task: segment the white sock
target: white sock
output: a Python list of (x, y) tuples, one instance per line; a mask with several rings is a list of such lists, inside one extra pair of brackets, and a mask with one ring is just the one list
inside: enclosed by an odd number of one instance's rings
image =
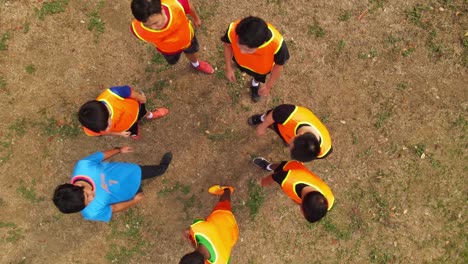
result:
[(151, 113), (150, 111), (146, 117), (148, 119), (152, 119), (153, 117), (152, 111)]
[(263, 122), (264, 122), (265, 114), (264, 114), (260, 116), (260, 120)]
[(253, 86), (259, 86), (259, 82), (256, 82), (255, 79), (252, 79), (251, 84)]
[(271, 167), (272, 164), (271, 163), (267, 165), (266, 168), (268, 171), (273, 171), (273, 169)]
[(196, 68), (197, 67), (200, 65), (198, 60), (194, 63), (195, 62), (191, 62), (192, 66)]

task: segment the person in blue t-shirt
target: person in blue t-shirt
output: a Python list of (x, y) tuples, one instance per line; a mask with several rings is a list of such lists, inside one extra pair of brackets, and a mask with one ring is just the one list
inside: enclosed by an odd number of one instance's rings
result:
[(122, 162), (106, 162), (106, 160), (119, 153), (129, 153), (134, 151), (131, 147), (125, 146), (101, 152), (97, 152), (78, 161), (73, 172), (70, 183), (59, 185), (55, 190), (53, 198), (53, 202), (61, 212), (67, 214), (81, 212), (83, 216), (86, 220), (91, 220), (109, 222), (114, 212), (119, 212), (138, 204), (144, 196), (141, 187), (141, 180), (149, 179), (162, 175), (168, 167), (172, 159), (172, 153), (168, 152), (164, 154), (159, 165), (152, 165), (146, 166)]

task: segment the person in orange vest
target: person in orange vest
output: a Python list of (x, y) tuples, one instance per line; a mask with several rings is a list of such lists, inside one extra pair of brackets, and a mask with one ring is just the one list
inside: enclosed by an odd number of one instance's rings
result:
[(139, 93), (129, 86), (115, 86), (105, 90), (99, 95), (96, 100), (89, 101), (81, 106), (78, 113), (79, 122), (83, 125), (84, 132), (89, 136), (99, 136), (106, 135), (128, 137), (130, 136), (137, 141), (140, 137), (140, 132), (138, 122), (144, 117), (148, 120), (153, 120), (167, 115), (170, 111), (166, 108), (157, 108), (155, 111), (149, 112), (145, 109), (146, 97), (143, 93)]
[(212, 212), (207, 219), (201, 219), (195, 220), (188, 230), (184, 231), (184, 238), (194, 246), (195, 250), (183, 256), (178, 264), (204, 264), (208, 263), (219, 264), (226, 264), (230, 262), (230, 257), (232, 249), (237, 241), (239, 232), (237, 224), (231, 209), (230, 198), (235, 189), (231, 186), (224, 186), (216, 185), (209, 188), (208, 193), (215, 195), (220, 196), (219, 201), (214, 208)]
[(195, 9), (189, 0), (132, 0), (131, 5), (132, 14), (135, 18), (131, 25), (131, 32), (138, 38), (143, 41), (152, 43), (170, 65), (173, 65), (177, 63), (182, 53), (184, 53), (195, 69), (211, 75), (214, 71), (213, 67), (207, 62), (198, 60), (197, 52), (199, 51), (199, 45), (192, 24), (186, 15), (191, 16), (196, 27), (201, 27), (201, 21)]
[[(250, 83), (252, 102), (258, 102), (261, 96), (265, 96), (269, 94), (272, 88), (280, 76), (283, 70), (283, 66), (289, 58), (289, 52), (286, 44), (281, 34), (272, 25), (257, 17), (250, 16), (230, 24), (225, 34), (221, 39), (224, 44), (225, 70), (225, 74), (227, 79), (232, 82), (236, 80), (235, 74), (231, 62), (233, 60), (239, 69), (252, 77)], [(265, 83), (266, 76), (271, 72), (269, 80)]]
[(280, 137), (289, 146), (292, 158), (299, 161), (304, 162), (312, 161), (314, 159), (320, 159), (324, 158), (332, 152), (332, 144), (330, 135), (327, 129), (317, 117), (308, 109), (304, 107), (288, 104), (282, 104), (268, 111), (264, 114), (257, 114), (248, 118), (248, 124), (251, 126), (257, 126), (256, 132), (259, 137), (265, 135), (267, 128), (273, 129)]
[(323, 218), (329, 210), (333, 207), (334, 201), (334, 196), (329, 186), (316, 175), (307, 169), (301, 162), (293, 160), (273, 164), (261, 156), (253, 159), (253, 164), (267, 171), (272, 172), (271, 174), (261, 179), (260, 184), (263, 188), (275, 182), (277, 182), (281, 187), (284, 193), (290, 197), (295, 202), (300, 205), (302, 213), (307, 221), (311, 223), (316, 222)]

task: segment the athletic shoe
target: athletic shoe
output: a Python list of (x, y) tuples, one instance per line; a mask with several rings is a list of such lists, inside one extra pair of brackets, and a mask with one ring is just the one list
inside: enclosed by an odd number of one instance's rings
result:
[(227, 186), (213, 185), (215, 186), (211, 186), (208, 190), (209, 193), (211, 194), (220, 196), (220, 195), (224, 194), (225, 189), (229, 189), (232, 195), (233, 191), (234, 193), (234, 188), (231, 186)]
[(251, 116), (248, 118), (248, 123), (250, 126), (254, 126), (262, 123), (262, 122), (261, 118), (262, 114), (259, 114)]
[(254, 86), (252, 85), (250, 86), (251, 90), (251, 98), (254, 103), (258, 102), (259, 100), (260, 102), (260, 98), (261, 98), (258, 92), (260, 87), (260, 85)]
[(196, 68), (196, 69), (207, 74), (211, 74), (214, 73), (214, 70), (212, 66), (207, 62), (199, 60), (199, 66), (194, 68)]
[(173, 157), (172, 152), (168, 152), (166, 153), (165, 153), (161, 159), (160, 164), (158, 165), (168, 166), (172, 160)]
[(253, 164), (267, 171), (272, 171), (272, 170), (267, 168), (268, 166), (269, 165), (273, 164), (264, 158), (262, 157), (258, 157), (253, 159)]
[(152, 118), (146, 118), (147, 120), (151, 120), (159, 118), (166, 116), (169, 112), (170, 111), (166, 108), (158, 108), (154, 111), (150, 113), (152, 113)]

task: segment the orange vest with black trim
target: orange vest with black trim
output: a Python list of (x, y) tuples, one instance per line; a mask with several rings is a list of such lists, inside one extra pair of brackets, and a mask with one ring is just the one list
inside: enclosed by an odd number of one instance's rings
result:
[(297, 135), (297, 130), (300, 125), (309, 125), (315, 128), (319, 132), (320, 136), (320, 151), (317, 158), (322, 158), (328, 154), (332, 147), (332, 144), (330, 135), (327, 129), (315, 115), (308, 109), (304, 107), (296, 106), (294, 110), (283, 124), (277, 124), (279, 132), (282, 138), (289, 144), (293, 138)]
[[(112, 124), (108, 132), (122, 132), (126, 131), (132, 127), (137, 120), (139, 112), (139, 104), (137, 100), (130, 98), (123, 98), (114, 93), (110, 89), (106, 89), (103, 93), (100, 94), (96, 100), (103, 102), (109, 107), (110, 111), (110, 116)], [(86, 134), (90, 136), (98, 136), (106, 133), (103, 130), (99, 133), (94, 132), (84, 127), (83, 128)]]
[(268, 74), (272, 69), (274, 65), (274, 55), (278, 52), (282, 45), (283, 41), (283, 37), (271, 24), (267, 23), (268, 28), (273, 36), (270, 39), (256, 49), (256, 51), (252, 54), (245, 54), (241, 53), (239, 46), (238, 39), (239, 39), (235, 31), (238, 24), (239, 24), (240, 20), (231, 23), (228, 30), (228, 36), (231, 43), (232, 48), (234, 57), (236, 61), (239, 65), (252, 71), (261, 74)]
[(313, 187), (325, 197), (328, 203), (328, 210), (330, 210), (334, 203), (334, 196), (331, 190), (325, 182), (323, 181), (316, 175), (307, 169), (301, 162), (295, 161), (289, 161), (283, 168), (284, 171), (287, 171), (287, 175), (281, 184), (282, 189), (287, 195), (297, 203), (301, 205), (302, 201), (300, 194), (296, 193), (295, 187), (299, 184), (304, 184)]
[(198, 242), (196, 241), (195, 236), (201, 236), (207, 240), (213, 246), (214, 254), (215, 254), (213, 263), (207, 260), (205, 263), (220, 264), (225, 264), (229, 263), (232, 249), (238, 238), (238, 226), (232, 212), (225, 210), (218, 210), (211, 213), (211, 214), (206, 220), (192, 224), (190, 230), (190, 234), (192, 238), (198, 246)]
[(132, 29), (136, 36), (143, 41), (153, 43), (157, 49), (164, 53), (171, 54), (180, 52), (190, 46), (192, 40), (194, 35), (194, 30), (188, 18), (185, 13), (182, 5), (176, 0), (163, 0), (161, 4), (167, 7), (170, 13), (167, 25), (164, 29), (158, 30), (154, 30), (144, 26), (142, 22), (135, 20), (132, 23)]

